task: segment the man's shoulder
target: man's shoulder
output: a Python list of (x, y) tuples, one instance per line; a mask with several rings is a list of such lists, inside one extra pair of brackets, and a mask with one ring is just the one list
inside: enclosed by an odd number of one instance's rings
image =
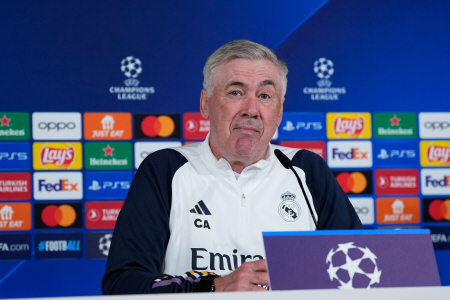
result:
[(193, 144), (171, 148), (166, 148), (159, 150), (153, 152), (146, 157), (142, 162), (140, 167), (144, 168), (161, 169), (167, 170), (168, 169), (179, 168), (198, 155), (200, 143), (195, 143)]

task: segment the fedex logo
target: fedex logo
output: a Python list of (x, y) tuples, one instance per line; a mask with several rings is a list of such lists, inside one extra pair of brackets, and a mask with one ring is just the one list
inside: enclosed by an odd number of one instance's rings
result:
[(54, 191), (78, 191), (77, 187), (78, 183), (70, 183), (68, 179), (64, 179), (59, 181), (59, 182), (54, 184), (50, 183), (46, 183), (45, 179), (41, 179), (43, 180), (38, 180), (39, 190), (40, 191), (44, 189), (49, 192)]
[(329, 141), (328, 144), (327, 151), (328, 163), (330, 167), (339, 167), (337, 168), (346, 167), (372, 167), (372, 144), (370, 141), (352, 142), (339, 142)]
[(283, 113), (283, 121), (280, 127), (280, 139), (310, 139), (312, 138), (317, 139), (321, 139), (325, 137), (325, 128), (324, 113)]
[(36, 172), (33, 176), (33, 184), (34, 198), (37, 200), (51, 200), (74, 199), (83, 199), (83, 191), (82, 172), (53, 172), (49, 173), (43, 172)]
[(443, 168), (439, 169), (421, 169), (421, 184), (422, 194), (427, 195), (445, 195), (450, 194), (450, 168)]
[(366, 152), (361, 151), (359, 148), (352, 148), (351, 151), (347, 152), (341, 152), (340, 153), (339, 148), (333, 148), (332, 150), (333, 155), (332, 157), (334, 158), (338, 157), (340, 159), (368, 159), (368, 154), (367, 150)]
[(439, 187), (443, 187), (450, 186), (450, 176), (448, 175), (446, 176), (444, 176), (440, 179), (433, 179), (433, 177), (431, 176), (426, 176), (425, 179), (425, 184), (426, 186)]
[(85, 186), (87, 187), (85, 191), (86, 198), (95, 200), (98, 199), (125, 199), (132, 182), (133, 176), (133, 172), (127, 171), (117, 171), (113, 172), (85, 172)]

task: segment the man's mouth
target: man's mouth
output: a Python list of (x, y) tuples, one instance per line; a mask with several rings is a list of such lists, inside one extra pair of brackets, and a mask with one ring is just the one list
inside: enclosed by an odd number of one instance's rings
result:
[(250, 126), (239, 126), (235, 128), (236, 131), (236, 129), (244, 133), (251, 134), (259, 133), (259, 130), (257, 128)]

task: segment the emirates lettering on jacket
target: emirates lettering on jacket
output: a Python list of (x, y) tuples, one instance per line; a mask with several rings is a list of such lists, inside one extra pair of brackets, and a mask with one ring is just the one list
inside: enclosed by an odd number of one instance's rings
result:
[(238, 254), (238, 250), (234, 248), (233, 255), (210, 252), (204, 248), (191, 248), (192, 258), (192, 270), (227, 270), (232, 271), (238, 268), (242, 264), (247, 261), (252, 261), (261, 259), (265, 258), (261, 255), (252, 255)]

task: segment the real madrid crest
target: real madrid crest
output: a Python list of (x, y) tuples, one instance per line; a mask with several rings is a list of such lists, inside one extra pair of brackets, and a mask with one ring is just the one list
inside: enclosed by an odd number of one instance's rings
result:
[(282, 202), (280, 203), (279, 208), (279, 213), (282, 219), (288, 222), (293, 222), (299, 219), (299, 218), (301, 214), (301, 209), (299, 204), (295, 201), (296, 197), (296, 195), (292, 193), (287, 191), (287, 192), (281, 195)]

